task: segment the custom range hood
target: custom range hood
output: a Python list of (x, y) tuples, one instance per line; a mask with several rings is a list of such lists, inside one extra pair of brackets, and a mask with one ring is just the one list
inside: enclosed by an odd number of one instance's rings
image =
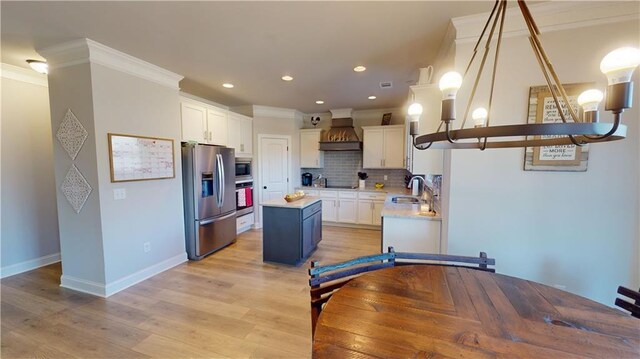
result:
[(362, 145), (353, 127), (353, 120), (351, 116), (352, 109), (335, 109), (331, 110), (332, 115), (332, 126), (319, 143), (319, 149), (323, 151), (358, 151), (362, 150)]

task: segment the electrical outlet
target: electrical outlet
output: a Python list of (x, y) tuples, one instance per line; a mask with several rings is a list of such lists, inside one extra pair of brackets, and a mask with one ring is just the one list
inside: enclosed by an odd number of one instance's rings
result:
[(147, 253), (151, 251), (151, 247), (150, 242), (145, 242), (143, 246), (144, 248), (144, 252)]
[(113, 192), (114, 200), (122, 200), (126, 198), (127, 196), (126, 189), (124, 188), (117, 188), (119, 189), (114, 189)]
[(385, 181), (388, 180), (388, 176), (386, 175), (384, 175), (384, 179)]

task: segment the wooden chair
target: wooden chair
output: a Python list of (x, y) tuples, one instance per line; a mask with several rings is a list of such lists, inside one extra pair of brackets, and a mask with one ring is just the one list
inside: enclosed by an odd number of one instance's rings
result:
[[(399, 259), (403, 261), (395, 261), (395, 266), (404, 265), (425, 265), (423, 264), (440, 265), (458, 267), (462, 267), (479, 270), (490, 272), (495, 272), (495, 269), (487, 266), (495, 266), (495, 259), (491, 258), (488, 258), (486, 252), (480, 252), (479, 257), (473, 257), (453, 255), (443, 254), (414, 253), (402, 252), (395, 252), (395, 259)], [(457, 263), (474, 264), (478, 264), (476, 266), (461, 265)], [(436, 263), (423, 262), (426, 260), (431, 261), (436, 261)], [(393, 247), (389, 247), (389, 251), (394, 252)]]
[(323, 266), (319, 266), (319, 262), (311, 262), (309, 285), (310, 285), (312, 330), (312, 336), (314, 335), (317, 321), (324, 305), (329, 299), (333, 293), (344, 285), (354, 277), (362, 273), (393, 266), (394, 264), (394, 253), (390, 252), (377, 255), (366, 256), (339, 263)]
[(622, 295), (633, 300), (633, 303), (627, 301), (620, 298), (616, 298), (615, 305), (630, 312), (631, 312), (631, 316), (635, 317), (640, 319), (640, 291), (636, 291), (620, 286), (619, 285), (617, 293)]
[[(325, 304), (335, 292), (353, 278), (362, 273), (399, 265), (439, 265), (463, 267), (491, 272), (495, 272), (495, 268), (489, 268), (488, 265), (495, 265), (495, 259), (487, 257), (486, 252), (480, 252), (479, 257), (469, 257), (452, 255), (438, 254), (395, 252), (393, 247), (389, 247), (387, 253), (356, 258), (348, 261), (319, 267), (319, 262), (311, 262), (309, 285), (310, 285), (312, 330), (312, 337), (314, 334), (318, 318)], [(461, 263), (476, 264), (479, 266), (466, 266), (453, 263)], [(438, 261), (430, 263), (423, 261)], [(396, 261), (401, 258), (402, 262)]]

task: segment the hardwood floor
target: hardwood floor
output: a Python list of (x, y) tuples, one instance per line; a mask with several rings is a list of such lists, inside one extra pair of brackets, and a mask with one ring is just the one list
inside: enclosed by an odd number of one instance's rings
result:
[[(185, 263), (105, 299), (95, 297), (59, 287), (60, 265), (56, 264), (1, 280), (1, 358), (7, 358), (144, 358), (148, 357), (167, 358), (303, 358), (311, 356), (311, 342), (308, 275), (309, 262), (297, 267), (262, 263), (262, 231), (248, 231), (239, 236), (237, 243), (201, 261)], [(380, 231), (323, 226), (323, 240), (310, 259), (329, 263), (380, 252)]]

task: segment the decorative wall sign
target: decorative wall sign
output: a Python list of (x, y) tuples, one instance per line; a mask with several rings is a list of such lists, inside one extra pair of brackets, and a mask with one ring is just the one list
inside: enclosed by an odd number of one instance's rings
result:
[(67, 109), (65, 116), (56, 134), (56, 137), (60, 142), (62, 146), (74, 161), (88, 136), (88, 132), (84, 128), (70, 109)]
[[(573, 145), (566, 145), (562, 146), (528, 147), (525, 150), (524, 170), (529, 171), (558, 171), (583, 172), (587, 170), (588, 158), (588, 144), (581, 147)], [(536, 86), (530, 88), (528, 120), (527, 118), (527, 123), (561, 123), (562, 121), (560, 114), (556, 107), (555, 102), (547, 86)], [(584, 83), (582, 84), (573, 84), (563, 85), (567, 93), (570, 104), (578, 115), (581, 111), (576, 99), (580, 93), (589, 88), (593, 87), (594, 83)], [(559, 102), (565, 116), (570, 122), (569, 110), (563, 99), (559, 97)], [(542, 136), (543, 138), (549, 138), (554, 136)], [(534, 138), (540, 138), (540, 136), (534, 136)]]
[(387, 113), (383, 114), (381, 125), (385, 126), (386, 125), (390, 125), (392, 116), (392, 113)]
[(74, 164), (72, 166), (67, 173), (61, 187), (62, 192), (75, 211), (79, 213), (89, 196), (92, 190), (92, 188)]
[(173, 178), (175, 177), (174, 153), (174, 143), (172, 139), (167, 139), (151, 137), (117, 134), (110, 134), (108, 136), (111, 176), (111, 182), (137, 181), (142, 180)]

